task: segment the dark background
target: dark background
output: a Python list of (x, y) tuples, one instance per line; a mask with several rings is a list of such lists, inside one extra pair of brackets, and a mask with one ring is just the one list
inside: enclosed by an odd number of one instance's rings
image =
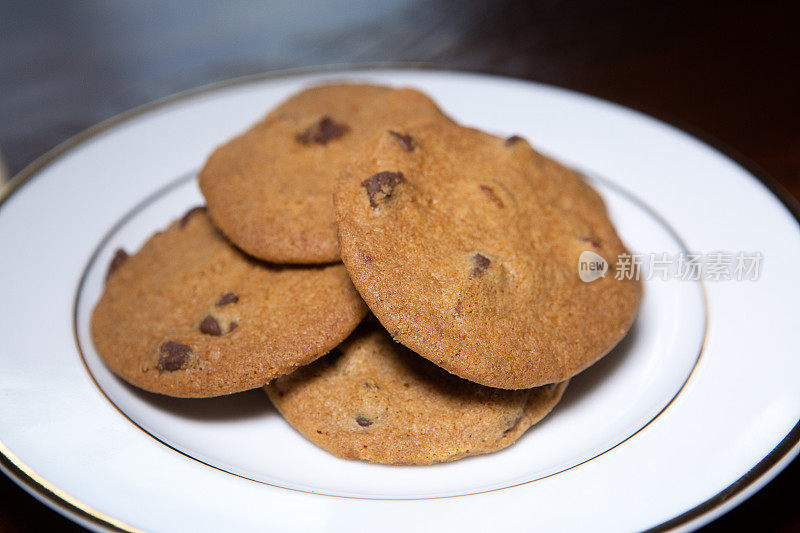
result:
[[(796, 197), (800, 197), (800, 31), (800, 2), (692, 2), (500, 1), (388, 0), (189, 3), (152, 0), (111, 2), (0, 1), (0, 150), (11, 176), (63, 140), (110, 116), (178, 91), (234, 77), (290, 67), (383, 61), (424, 61), (449, 69), (475, 70), (550, 83), (599, 96), (654, 115), (707, 139), (756, 171), (773, 177)], [(710, 532), (737, 530), (800, 531), (800, 464), (796, 461), (756, 496), (703, 530)], [(0, 531), (82, 530), (44, 507), (0, 474)]]

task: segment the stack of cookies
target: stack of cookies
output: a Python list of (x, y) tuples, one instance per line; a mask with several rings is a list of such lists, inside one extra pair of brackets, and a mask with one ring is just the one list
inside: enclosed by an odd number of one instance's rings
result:
[(611, 262), (626, 251), (609, 220), (602, 199), (577, 173), (538, 153), (521, 137), (502, 138), (457, 124), (420, 91), (365, 85), (341, 84), (310, 88), (290, 97), (249, 130), (215, 150), (197, 178), (208, 207), (193, 209), (151, 238), (136, 255), (117, 251), (91, 322), (94, 344), (107, 365), (120, 377), (141, 389), (177, 397), (211, 397), (262, 387), (283, 417), (307, 438), (337, 456), (390, 464), (431, 464), (494, 451), (510, 445), (557, 404), (569, 379), (608, 353), (630, 329), (642, 293), (638, 281), (605, 276), (587, 284), (579, 278), (578, 257), (588, 249)]

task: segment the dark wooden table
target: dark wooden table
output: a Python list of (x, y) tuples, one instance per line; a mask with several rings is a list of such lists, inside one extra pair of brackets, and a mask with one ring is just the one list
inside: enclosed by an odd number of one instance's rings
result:
[[(477, 70), (550, 83), (596, 95), (644, 111), (698, 134), (781, 183), (796, 198), (800, 198), (800, 31), (800, 2), (709, 2), (542, 1), (538, 2), (413, 0), (379, 2), (372, 0), (332, 3), (287, 1), (258, 4), (247, 2), (194, 3), (147, 0), (136, 2), (0, 2), (0, 150), (12, 175), (59, 142), (112, 115), (177, 91), (237, 76), (296, 66), (383, 61), (427, 61), (447, 68)], [(799, 499), (800, 465), (797, 460), (761, 492), (704, 530), (710, 532), (736, 530), (800, 531)], [(0, 531), (80, 530), (0, 476)]]

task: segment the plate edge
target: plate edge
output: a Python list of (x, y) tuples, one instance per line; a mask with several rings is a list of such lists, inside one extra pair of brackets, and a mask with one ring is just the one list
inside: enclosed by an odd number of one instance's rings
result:
[[(466, 74), (480, 74), (515, 82), (521, 81), (555, 87), (559, 86), (500, 75), (482, 70), (455, 69), (438, 66), (431, 62), (371, 62), (352, 64), (346, 63), (276, 70), (221, 81), (182, 91), (141, 105), (111, 117), (58, 144), (24, 168), (0, 187), (0, 209), (11, 196), (62, 155), (113, 127), (141, 115), (179, 101), (221, 89), (255, 82), (301, 75), (382, 69), (441, 71)], [(777, 468), (783, 459), (800, 452), (800, 419), (769, 453), (740, 478), (712, 497), (679, 515), (646, 530), (651, 533), (673, 530), (707, 522), (703, 519), (761, 481), (766, 484), (787, 465)], [(15, 456), (0, 440), (0, 469), (26, 490), (72, 519), (77, 515), (95, 525), (111, 531), (141, 531), (102, 513), (75, 499), (48, 482)], [(793, 217), (800, 228), (800, 202), (782, 185), (753, 161), (719, 140), (695, 128), (680, 127), (654, 114), (649, 114), (613, 101), (564, 87), (558, 87), (563, 90), (631, 111), (690, 136), (735, 162), (778, 199)], [(750, 494), (724, 512), (746, 500)]]

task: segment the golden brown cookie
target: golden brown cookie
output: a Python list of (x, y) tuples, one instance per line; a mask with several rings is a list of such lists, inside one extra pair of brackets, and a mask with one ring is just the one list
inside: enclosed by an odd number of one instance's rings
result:
[[(626, 251), (607, 216), (603, 200), (577, 173), (539, 154), (518, 136), (505, 140), (470, 128), (439, 122), (406, 129), (415, 148), (408, 152), (391, 134), (381, 133), (357, 153), (338, 183), (335, 198), (342, 258), (355, 285), (373, 312), (396, 340), (452, 373), (484, 385), (512, 389), (528, 388), (566, 380), (593, 363), (614, 347), (632, 325), (642, 290), (638, 281), (614, 279), (616, 257)], [(588, 284), (579, 279), (578, 258), (585, 249), (606, 258), (610, 267), (606, 276)]]
[(385, 331), (362, 327), (338, 349), (321, 359), (288, 375), (277, 379), (265, 387), (272, 402), (289, 423), (315, 444), (340, 457), (389, 464), (431, 464), (499, 450), (515, 442), (527, 429), (547, 415), (560, 399), (567, 383), (524, 390), (504, 390), (485, 387), (454, 376), (392, 341)]
[(316, 267), (281, 267), (256, 261), (237, 250), (214, 228), (203, 210), (192, 210), (182, 219), (151, 238), (138, 253), (128, 257), (123, 252), (117, 254), (111, 264), (105, 289), (92, 314), (91, 329), (95, 347), (110, 369), (130, 383), (146, 390), (177, 397), (210, 397), (256, 388), (277, 376), (292, 372), (296, 367), (312, 362), (345, 339), (365, 315), (366, 307), (354, 289), (342, 264)]
[(395, 89), (369, 85), (342, 84), (313, 87), (291, 97), (248, 131), (220, 147), (210, 156), (198, 179), (213, 221), (233, 243), (252, 256), (277, 263), (326, 263), (340, 260), (331, 198), (335, 179), (352, 152), (364, 138), (391, 125), (398, 129), (423, 120), (446, 118), (429, 97), (411, 89)]

